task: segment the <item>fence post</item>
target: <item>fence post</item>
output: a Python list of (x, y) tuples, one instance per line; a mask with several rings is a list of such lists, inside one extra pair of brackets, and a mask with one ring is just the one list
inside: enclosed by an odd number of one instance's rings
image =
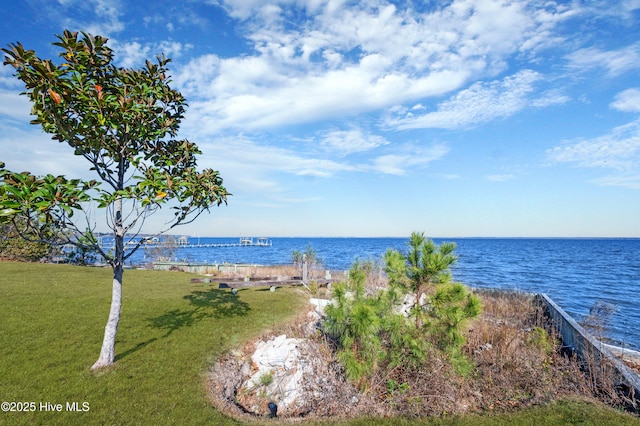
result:
[(306, 284), (308, 280), (307, 258), (306, 254), (303, 254), (303, 267), (302, 282)]

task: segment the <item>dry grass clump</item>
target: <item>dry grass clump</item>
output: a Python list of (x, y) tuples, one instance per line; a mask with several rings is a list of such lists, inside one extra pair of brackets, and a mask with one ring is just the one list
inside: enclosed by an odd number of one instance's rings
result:
[[(290, 417), (320, 418), (329, 416), (346, 417), (362, 415), (417, 417), (463, 414), (468, 412), (511, 411), (519, 408), (567, 398), (597, 397), (613, 405), (621, 406), (615, 391), (615, 381), (609, 370), (597, 375), (585, 374), (585, 367), (600, 368), (594, 365), (587, 366), (573, 358), (562, 353), (558, 340), (547, 332), (550, 328), (542, 308), (536, 301), (533, 295), (514, 292), (479, 290), (475, 292), (482, 298), (484, 312), (467, 331), (464, 353), (475, 367), (473, 371), (465, 376), (457, 374), (446, 354), (433, 348), (420, 366), (401, 365), (393, 369), (379, 368), (362, 392), (345, 380), (342, 366), (336, 361), (335, 348), (315, 326), (318, 319), (311, 311), (301, 316), (293, 323), (272, 331), (271, 335), (285, 334), (290, 337), (308, 337), (309, 347), (305, 350), (312, 356), (316, 379), (307, 382), (307, 395), (304, 405), (297, 408), (296, 413)], [(237, 398), (238, 386), (248, 374), (246, 363), (252, 352), (249, 347), (227, 354), (214, 369), (210, 377), (210, 389), (215, 407), (231, 416), (248, 418)]]
[(476, 407), (482, 410), (501, 408), (510, 408), (547, 402), (560, 396), (581, 395), (581, 387), (579, 378), (575, 373), (576, 366), (571, 360), (561, 354), (558, 341), (548, 332), (550, 328), (541, 306), (536, 303), (533, 295), (515, 292), (482, 291), (481, 295), (484, 303), (484, 311), (481, 321), (477, 321), (473, 329), (469, 331), (466, 352), (476, 362), (477, 370), (471, 384), (475, 389), (478, 396)]
[(386, 376), (377, 378), (375, 390), (390, 415), (416, 416), (457, 414), (498, 410), (510, 410), (520, 407), (551, 401), (559, 397), (583, 395), (574, 363), (560, 354), (556, 341), (550, 337), (545, 328), (545, 318), (541, 308), (534, 301), (533, 296), (519, 293), (479, 291), (484, 307), (483, 315), (475, 321), (467, 332), (464, 353), (475, 366), (474, 371), (466, 376), (456, 374), (446, 355), (434, 350), (422, 365), (413, 368), (406, 366), (399, 367)]
[(292, 265), (263, 266), (261, 265), (224, 265), (218, 272), (216, 276), (220, 278), (237, 279), (248, 277), (252, 279), (274, 279), (278, 277), (288, 277), (299, 276), (300, 272)]
[(576, 359), (575, 363), (580, 366), (580, 370), (584, 376), (583, 386), (585, 390), (607, 404), (613, 406), (627, 408), (640, 413), (640, 408), (638, 398), (640, 396), (634, 394), (632, 389), (627, 389), (620, 386), (620, 375), (611, 361), (593, 353), (588, 353), (580, 359)]
[[(214, 275), (219, 278), (231, 278), (236, 279), (248, 277), (253, 280), (262, 279), (295, 278), (302, 279), (302, 269), (293, 265), (272, 265), (268, 266), (258, 265), (229, 265), (216, 272)], [(327, 271), (311, 270), (308, 271), (310, 279), (322, 279)], [(344, 271), (330, 271), (332, 278), (339, 279), (346, 279)]]

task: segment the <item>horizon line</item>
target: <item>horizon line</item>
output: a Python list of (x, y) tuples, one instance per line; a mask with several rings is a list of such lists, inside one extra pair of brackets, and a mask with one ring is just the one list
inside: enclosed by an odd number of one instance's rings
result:
[[(259, 236), (237, 235), (191, 235), (176, 233), (165, 233), (159, 235), (186, 236), (192, 238), (284, 238), (346, 238), (354, 239), (358, 238), (369, 239), (375, 238), (380, 239), (407, 239), (411, 236), (357, 236), (353, 235), (349, 236), (335, 235), (285, 235), (267, 236), (267, 234), (259, 234)], [(640, 236), (435, 236), (425, 235), (425, 237), (435, 239), (640, 239)], [(96, 234), (105, 234), (110, 235), (110, 232), (96, 232)], [(153, 233), (141, 233), (140, 235), (157, 235)]]

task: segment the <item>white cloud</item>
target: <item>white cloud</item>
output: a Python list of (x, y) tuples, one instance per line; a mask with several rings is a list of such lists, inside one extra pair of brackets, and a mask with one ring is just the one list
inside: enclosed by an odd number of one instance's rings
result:
[(373, 160), (371, 169), (380, 173), (396, 175), (403, 175), (415, 168), (422, 168), (426, 167), (432, 162), (440, 159), (446, 155), (451, 149), (445, 144), (435, 144), (431, 146), (417, 146), (410, 144), (402, 146), (394, 147), (394, 153), (379, 156)]
[(185, 50), (191, 49), (193, 46), (189, 44), (183, 44), (175, 41), (169, 40), (162, 41), (158, 43), (150, 43), (142, 44), (137, 41), (122, 43), (117, 40), (112, 40), (109, 45), (114, 51), (114, 56), (119, 65), (126, 68), (139, 68), (144, 66), (145, 60), (149, 60), (153, 61), (155, 57), (164, 53), (166, 57), (173, 59), (179, 58)]
[(640, 120), (636, 120), (625, 125), (614, 128), (610, 133), (596, 138), (574, 141), (569, 141), (560, 146), (547, 150), (547, 155), (552, 161), (559, 162), (574, 163), (581, 167), (593, 167), (613, 169), (619, 173), (596, 181), (603, 184), (634, 187), (637, 177), (637, 171), (640, 166)]
[[(282, 194), (285, 190), (288, 175), (318, 178), (330, 178), (339, 173), (364, 173), (372, 171), (383, 174), (404, 175), (415, 169), (426, 167), (432, 162), (443, 158), (451, 149), (445, 144), (435, 144), (428, 146), (413, 144), (405, 144), (401, 146), (394, 146), (391, 154), (383, 154), (359, 164), (319, 157), (309, 152), (305, 152), (300, 149), (292, 150), (274, 146), (243, 136), (220, 138), (214, 143), (199, 143), (200, 147), (205, 153), (199, 163), (201, 167), (210, 167), (220, 171), (229, 187), (238, 192), (268, 194)], [(367, 139), (357, 137), (358, 131), (354, 131), (355, 139), (350, 149), (373, 149), (372, 145), (364, 147), (359, 144)], [(343, 136), (354, 137), (345, 131)], [(337, 132), (331, 137), (340, 137)]]
[(221, 2), (233, 17), (248, 21), (256, 39), (274, 38), (275, 34), (292, 35), (281, 28), (293, 10), (304, 13), (308, 22), (303, 30), (306, 56), (311, 48), (321, 49), (326, 46), (339, 46), (348, 51), (359, 45), (365, 53), (377, 52), (394, 59), (405, 59), (409, 65), (432, 63), (436, 55), (451, 53), (461, 56), (478, 56), (498, 54), (533, 48), (539, 42), (545, 42), (537, 36), (541, 33), (547, 33), (554, 25), (576, 13), (571, 8), (551, 3), (533, 6), (526, 1), (470, 0), (459, 0), (441, 5), (431, 3), (427, 5), (410, 4), (402, 6), (385, 1), (374, 1), (357, 3), (341, 1), (308, 1), (282, 0), (266, 8), (261, 1), (228, 0)]
[(620, 20), (619, 22), (630, 28), (637, 24), (634, 12), (640, 8), (640, 0), (596, 0), (583, 3), (582, 8), (601, 19), (606, 18)]
[(592, 47), (580, 49), (567, 56), (569, 68), (578, 71), (583, 72), (601, 68), (605, 69), (609, 77), (616, 77), (628, 71), (636, 70), (640, 68), (640, 43), (635, 43), (626, 47), (616, 50), (607, 51)]
[[(478, 0), (457, 0), (445, 5), (398, 6), (384, 1), (358, 3), (282, 0), (265, 7), (263, 2), (247, 0), (221, 2), (230, 15), (244, 21), (244, 36), (253, 43), (254, 54), (234, 58), (198, 57), (176, 73), (175, 80), (190, 100), (192, 113), (212, 132), (228, 129), (260, 129), (353, 115), (449, 93), (460, 88), (472, 78), (497, 74), (503, 71), (510, 56), (530, 51), (559, 42), (558, 36), (541, 38), (540, 33), (547, 34), (560, 22), (571, 16), (571, 9), (550, 4), (531, 5), (524, 1)], [(298, 25), (290, 25), (299, 12), (305, 15), (305, 21)]]
[[(94, 35), (100, 35), (110, 37), (112, 34), (121, 32), (125, 29), (125, 25), (120, 19), (124, 6), (121, 0), (73, 0), (69, 1), (65, 1), (63, 11), (56, 11), (65, 15), (63, 26), (66, 28), (84, 31)], [(94, 15), (94, 21), (80, 20), (68, 16), (73, 15), (67, 11), (71, 8), (78, 8), (83, 10), (90, 9)]]
[(538, 73), (528, 70), (524, 70), (512, 76), (507, 77), (500, 81), (484, 82), (476, 83), (444, 102), (438, 105), (439, 110), (421, 115), (415, 115), (411, 112), (406, 112), (403, 117), (387, 119), (387, 125), (399, 129), (432, 128), (450, 129), (483, 123), (498, 118), (511, 116), (525, 107), (530, 103), (528, 97), (534, 90), (533, 84), (542, 78)]
[(603, 186), (615, 186), (633, 189), (640, 189), (640, 174), (631, 174), (627, 175), (612, 175), (592, 180), (592, 182), (598, 185)]
[(43, 133), (40, 126), (19, 124), (0, 119), (0, 127), (4, 130), (0, 135), (0, 152), (4, 153), (0, 160), (6, 163), (7, 169), (19, 172), (27, 170), (36, 175), (43, 175), (47, 174), (62, 175), (72, 178), (92, 179), (96, 178), (95, 172), (90, 171), (90, 164), (80, 156), (73, 155), (73, 150), (67, 144), (52, 140), (50, 134)]
[(539, 108), (543, 108), (554, 105), (558, 105), (565, 104), (571, 100), (570, 96), (565, 95), (558, 90), (549, 90), (538, 95), (537, 99), (533, 99), (530, 104), (532, 107)]
[[(322, 119), (350, 116), (359, 113), (373, 111), (413, 96), (442, 94), (457, 87), (467, 76), (456, 72), (431, 73), (431, 75), (415, 80), (409, 80), (404, 76), (391, 74), (382, 76), (372, 75), (361, 66), (355, 66), (347, 69), (332, 71), (322, 75), (311, 75), (291, 77), (287, 82), (269, 87), (257, 83), (250, 89), (232, 93), (229, 86), (225, 86), (221, 81), (232, 81), (232, 74), (222, 75), (207, 87), (202, 85), (200, 93), (209, 92), (219, 87), (222, 91), (213, 99), (190, 101), (191, 113), (199, 116), (198, 120), (212, 132), (217, 132), (227, 128), (237, 128), (247, 130), (255, 130), (316, 121)], [(230, 88), (251, 84), (240, 79), (247, 71), (239, 71), (239, 77)], [(265, 79), (286, 77), (275, 72), (265, 74)], [(186, 83), (192, 85), (193, 81)]]
[(158, 54), (164, 53), (168, 57), (174, 59), (181, 57), (184, 51), (194, 48), (192, 44), (185, 44), (170, 40), (165, 40), (154, 46), (154, 48)]
[(385, 174), (402, 175), (406, 174), (406, 170), (407, 162), (412, 158), (407, 155), (387, 154), (389, 155), (378, 156), (374, 161), (374, 165), (373, 169), (380, 172)]
[[(91, 3), (95, 5), (95, 13), (101, 22), (94, 24), (97, 28), (104, 28), (104, 32), (107, 33), (122, 31), (124, 29), (124, 25), (119, 19), (121, 14), (120, 11), (124, 5), (118, 0), (87, 0)], [(102, 30), (94, 33), (95, 34), (102, 34)]]
[(139, 67), (144, 61), (150, 57), (150, 45), (143, 45), (138, 42), (129, 42), (121, 44), (114, 40), (111, 45), (115, 52), (116, 59), (121, 66), (126, 68)]
[(625, 10), (630, 12), (636, 10), (640, 9), (640, 0), (623, 0), (622, 5)]
[(12, 66), (7, 65), (5, 66), (0, 66), (0, 87), (4, 87), (19, 90), (23, 85), (22, 81), (12, 74), (14, 74), (15, 70)]
[(197, 27), (206, 31), (208, 25), (208, 21), (205, 17), (188, 7), (182, 7), (178, 9), (172, 9), (170, 14), (159, 12), (158, 9), (146, 10), (145, 11), (153, 14), (143, 16), (142, 20), (145, 26), (149, 28), (153, 27), (160, 28), (164, 28), (170, 32), (179, 31), (187, 31), (193, 27)]
[(359, 129), (353, 129), (346, 131), (331, 131), (324, 133), (321, 137), (320, 143), (331, 150), (346, 155), (358, 152), (368, 151), (390, 143), (385, 138), (380, 136), (366, 133)]
[(20, 95), (18, 91), (7, 91), (0, 89), (0, 116), (7, 116), (27, 124), (33, 117), (30, 116), (31, 104), (28, 97), (24, 95)]
[(348, 164), (320, 158), (315, 158), (287, 149), (257, 142), (243, 136), (218, 139), (214, 144), (200, 143), (201, 148), (207, 147), (207, 151), (214, 152), (217, 163), (222, 165), (205, 165), (206, 167), (223, 168), (230, 170), (253, 170), (252, 175), (266, 173), (283, 173), (302, 176), (330, 177), (338, 172), (356, 170), (356, 168)]
[(621, 111), (628, 112), (640, 112), (640, 88), (631, 88), (619, 93), (615, 97), (613, 101), (610, 105), (611, 108)]

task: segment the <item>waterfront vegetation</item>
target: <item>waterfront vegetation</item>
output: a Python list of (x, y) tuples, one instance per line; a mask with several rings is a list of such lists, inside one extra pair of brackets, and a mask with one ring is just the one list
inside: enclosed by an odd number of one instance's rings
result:
[[(274, 292), (263, 289), (240, 289), (237, 297), (215, 285), (189, 283), (192, 275), (180, 272), (128, 271), (128, 279), (123, 291), (124, 302), (116, 349), (116, 364), (96, 372), (89, 368), (100, 345), (111, 290), (109, 280), (112, 270), (64, 265), (0, 262), (0, 269), (0, 372), (0, 400), (7, 401), (63, 404), (62, 412), (45, 411), (0, 413), (1, 424), (240, 424), (213, 408), (207, 393), (207, 378), (210, 367), (221, 354), (277, 327), (304, 312), (308, 295), (299, 288), (280, 288)], [(547, 425), (568, 424), (599, 425), (603, 424), (638, 425), (638, 419), (604, 405), (593, 399), (560, 399), (552, 403), (509, 412), (466, 415), (462, 417), (438, 417), (419, 419), (392, 419), (370, 418), (321, 424), (392, 424)], [(88, 402), (89, 410), (85, 412), (66, 412), (66, 402)]]

